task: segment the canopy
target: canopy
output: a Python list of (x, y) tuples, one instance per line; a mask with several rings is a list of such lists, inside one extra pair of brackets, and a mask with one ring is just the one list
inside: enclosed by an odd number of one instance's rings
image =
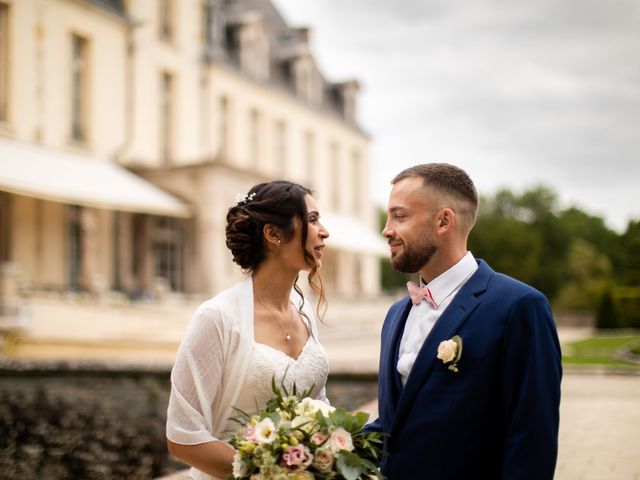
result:
[(355, 252), (371, 254), (379, 256), (387, 256), (389, 253), (387, 242), (385, 242), (382, 236), (366, 225), (355, 218), (337, 214), (329, 213), (323, 213), (321, 219), (322, 224), (326, 227), (329, 232), (330, 236), (326, 243), (328, 248), (335, 248)]
[(114, 210), (180, 217), (190, 217), (190, 211), (188, 206), (175, 197), (113, 162), (31, 143), (9, 139), (0, 138), (0, 190), (57, 202)]

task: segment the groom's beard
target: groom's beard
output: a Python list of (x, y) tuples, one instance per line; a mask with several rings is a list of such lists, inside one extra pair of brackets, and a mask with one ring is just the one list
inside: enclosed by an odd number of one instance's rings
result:
[(405, 243), (403, 252), (391, 258), (391, 265), (394, 270), (404, 273), (417, 273), (423, 266), (429, 262), (438, 249), (436, 244), (426, 238), (418, 245), (411, 247)]

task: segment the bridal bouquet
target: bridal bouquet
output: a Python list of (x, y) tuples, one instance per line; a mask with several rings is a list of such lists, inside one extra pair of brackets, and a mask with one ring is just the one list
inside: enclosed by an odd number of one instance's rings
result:
[(344, 409), (336, 409), (325, 403), (308, 397), (309, 392), (297, 395), (295, 385), (290, 395), (283, 386), (281, 391), (272, 380), (274, 396), (267, 404), (266, 408), (253, 416), (240, 411), (238, 417), (233, 419), (242, 426), (230, 441), (236, 452), (233, 464), (233, 478), (245, 480), (306, 480), (321, 479), (354, 480), (373, 477), (384, 478), (376, 466), (381, 456), (382, 433), (362, 431), (369, 415), (364, 412), (350, 413)]

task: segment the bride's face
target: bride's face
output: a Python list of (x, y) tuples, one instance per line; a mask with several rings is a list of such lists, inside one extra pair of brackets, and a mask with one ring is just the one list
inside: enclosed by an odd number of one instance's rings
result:
[(309, 270), (314, 267), (320, 268), (322, 263), (324, 244), (325, 239), (329, 237), (329, 233), (320, 221), (320, 216), (317, 205), (314, 198), (310, 195), (306, 195), (305, 200), (307, 211), (307, 238), (305, 247), (307, 251), (313, 258), (310, 262), (305, 259), (304, 252), (301, 244), (302, 232), (302, 223), (299, 218), (294, 218), (294, 234), (290, 241), (283, 245), (281, 253), (287, 263), (291, 263), (293, 267), (299, 270)]

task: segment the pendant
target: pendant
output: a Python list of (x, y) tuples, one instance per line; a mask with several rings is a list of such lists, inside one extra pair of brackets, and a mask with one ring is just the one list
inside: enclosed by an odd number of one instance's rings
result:
[(290, 341), (291, 337), (290, 334), (287, 334), (286, 337), (286, 341)]

